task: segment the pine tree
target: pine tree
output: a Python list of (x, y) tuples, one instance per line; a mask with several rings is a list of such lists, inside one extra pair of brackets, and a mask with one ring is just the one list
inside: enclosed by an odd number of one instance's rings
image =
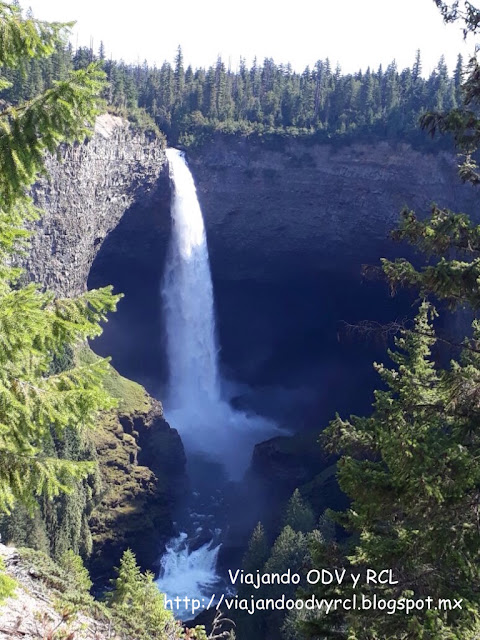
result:
[(90, 578), (89, 574), (82, 561), (81, 557), (70, 550), (67, 550), (60, 558), (59, 564), (66, 572), (72, 585), (73, 589), (81, 594), (88, 594), (93, 584)]
[(126, 550), (122, 557), (117, 577), (113, 582), (114, 590), (110, 593), (108, 598), (111, 608), (129, 637), (134, 637), (138, 640), (168, 640), (173, 637), (177, 637), (176, 630), (179, 634), (178, 626), (175, 621), (172, 612), (165, 609), (164, 604), (164, 596), (159, 591), (155, 583), (153, 574), (149, 572), (142, 574), (136, 562), (135, 556), (131, 550)]
[(441, 0), (434, 0), (435, 3), (440, 10), (446, 23), (462, 20), (464, 24), (463, 30), (465, 36), (469, 33), (476, 33), (480, 25), (480, 10), (467, 0), (456, 0), (450, 4)]
[[(278, 65), (269, 57), (260, 66), (255, 59), (250, 70), (242, 59), (238, 73), (227, 69), (220, 59), (207, 69), (184, 68), (182, 50), (178, 48), (172, 65), (165, 61), (160, 70), (148, 68), (147, 63), (131, 65), (104, 59), (105, 53), (101, 44), (98, 55), (100, 67), (106, 71), (109, 83), (103, 94), (108, 101), (130, 117), (137, 126), (143, 126), (138, 116), (138, 107), (144, 108), (174, 143), (179, 139), (193, 143), (204, 130), (239, 131), (243, 134), (267, 132), (291, 136), (322, 132), (331, 135), (348, 135), (360, 128), (376, 135), (398, 138), (399, 134), (409, 136), (415, 133), (418, 119), (426, 108), (449, 109), (458, 105), (460, 92), (458, 66), (454, 78), (448, 77), (443, 62), (428, 79), (422, 78), (420, 55), (418, 51), (412, 68), (399, 72), (393, 61), (385, 74), (382, 69), (345, 75), (338, 66), (333, 75), (329, 60), (317, 61), (312, 72), (308, 66), (303, 73), (295, 72), (290, 64)], [(52, 79), (63, 80), (70, 67), (78, 69), (86, 68), (95, 57), (91, 47), (80, 47), (73, 55), (71, 48), (63, 47), (63, 51), (53, 56), (51, 61), (27, 61), (23, 70), (5, 70), (5, 77), (13, 83), (3, 96), (13, 102), (31, 98), (44, 87), (49, 87)]]
[(183, 99), (183, 95), (185, 79), (185, 75), (182, 50), (179, 44), (177, 49), (177, 53), (175, 59), (174, 82), (175, 80), (175, 103), (180, 105)]
[[(264, 566), (263, 574), (283, 573), (290, 570), (292, 574), (299, 574), (304, 581), (305, 569), (308, 564), (310, 555), (308, 547), (309, 543), (309, 537), (300, 532), (295, 531), (286, 524), (275, 541), (268, 559)], [(257, 598), (271, 598), (275, 600), (284, 596), (287, 599), (295, 599), (298, 585), (291, 584), (274, 584), (265, 586)], [(264, 623), (268, 631), (262, 637), (277, 637), (285, 617), (285, 612), (280, 610), (274, 610), (266, 612)]]
[[(307, 546), (307, 538), (303, 533), (294, 531), (292, 527), (286, 525), (282, 530), (273, 545), (269, 558), (265, 564), (264, 573), (283, 573), (289, 569), (293, 572), (300, 571), (305, 564), (305, 557), (308, 553)], [(269, 593), (273, 594), (286, 592), (284, 585), (272, 585), (269, 589)], [(296, 587), (292, 584), (289, 589), (289, 593), (294, 593)]]
[[(435, 336), (432, 326), (433, 308), (425, 302), (420, 307), (413, 329), (404, 331), (396, 341), (396, 350), (390, 353), (395, 369), (375, 365), (387, 389), (376, 392), (372, 415), (366, 418), (354, 417), (344, 421), (338, 415), (323, 435), (330, 450), (344, 454), (339, 463), (339, 484), (353, 502), (347, 512), (337, 515), (337, 520), (348, 530), (360, 536), (348, 558), (357, 571), (392, 569), (398, 584), (362, 586), (363, 594), (398, 601), (406, 597), (414, 600), (447, 598), (463, 602), (461, 609), (443, 610), (420, 608), (405, 616), (393, 616), (380, 610), (365, 612), (358, 610), (344, 616), (345, 635), (338, 635), (338, 628), (323, 637), (354, 638), (369, 640), (419, 638), (431, 640), (474, 638), (479, 631), (480, 583), (480, 534), (476, 525), (479, 497), (480, 469), (477, 462), (480, 451), (480, 439), (474, 430), (478, 417), (475, 403), (465, 398), (480, 381), (480, 357), (468, 349), (461, 360), (446, 371), (437, 369), (431, 357)], [(310, 620), (308, 637), (318, 637), (319, 628)], [(324, 631), (324, 619), (317, 620)]]
[(264, 528), (260, 521), (256, 526), (249, 541), (248, 548), (243, 559), (242, 567), (245, 572), (254, 572), (261, 569), (268, 558), (269, 552), (269, 547)]
[(289, 501), (286, 510), (284, 524), (290, 526), (294, 531), (298, 532), (307, 533), (313, 530), (315, 525), (315, 516), (312, 509), (310, 507), (303, 499), (298, 489), (296, 489)]
[[(242, 568), (246, 573), (251, 573), (256, 574), (257, 571), (262, 572), (265, 563), (269, 556), (270, 550), (263, 525), (259, 522), (256, 526), (249, 541), (248, 547), (243, 559)], [(264, 616), (256, 612), (252, 615), (246, 612), (237, 612), (235, 615), (235, 622), (239, 638), (245, 637), (254, 640), (261, 640), (264, 636), (264, 627), (265, 623)], [(240, 584), (238, 591), (238, 598), (243, 599), (258, 598), (265, 594), (260, 588), (261, 593), (250, 585)]]
[(415, 58), (415, 60), (412, 72), (413, 77), (413, 81), (415, 82), (419, 80), (421, 76), (422, 69), (421, 54), (420, 50), (417, 50)]
[[(83, 139), (88, 134), (101, 105), (98, 97), (103, 85), (103, 75), (94, 64), (73, 73), (66, 81), (58, 81), (48, 90), (23, 104), (5, 107), (0, 113), (0, 452), (0, 511), (9, 510), (17, 499), (33, 510), (38, 496), (52, 497), (71, 490), (75, 482), (87, 476), (94, 467), (93, 463), (64, 460), (48, 454), (52, 432), (60, 439), (68, 428), (83, 430), (94, 427), (98, 410), (113, 406), (101, 383), (108, 363), (101, 360), (92, 365), (71, 367), (59, 373), (51, 373), (51, 362), (69, 347), (74, 349), (79, 342), (102, 332), (99, 323), (115, 306), (117, 300), (108, 289), (88, 292), (75, 299), (57, 299), (50, 292), (41, 292), (36, 285), (19, 286), (20, 268), (12, 266), (26, 247), (29, 233), (25, 230), (25, 222), (35, 220), (39, 214), (28, 195), (28, 190), (44, 167), (44, 151), (55, 153), (60, 143)], [(25, 60), (37, 61), (52, 54), (65, 37), (67, 25), (56, 23), (51, 24), (24, 17), (16, 6), (0, 2), (0, 66), (4, 69), (19, 67)], [(0, 88), (8, 88), (9, 83), (4, 76), (0, 78)]]
[(119, 606), (131, 607), (134, 602), (140, 601), (140, 596), (142, 581), (142, 574), (136, 562), (135, 554), (128, 548), (122, 556), (117, 577), (114, 581), (114, 590), (111, 595), (111, 602)]

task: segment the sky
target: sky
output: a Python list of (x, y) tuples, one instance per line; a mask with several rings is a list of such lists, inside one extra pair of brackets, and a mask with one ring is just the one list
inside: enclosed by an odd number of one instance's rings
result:
[(312, 67), (317, 60), (329, 57), (333, 65), (339, 62), (343, 71), (348, 73), (369, 67), (376, 69), (380, 63), (385, 66), (395, 59), (400, 70), (413, 64), (416, 49), (421, 49), (424, 75), (432, 72), (443, 52), (450, 70), (454, 67), (459, 52), (468, 58), (474, 50), (473, 40), (464, 41), (460, 23), (445, 25), (433, 0), (310, 0), (229, 0), (81, 0), (23, 0), (22, 6), (33, 10), (35, 17), (47, 20), (68, 21), (77, 20), (72, 35), (72, 45), (93, 45), (96, 52), (102, 39), (108, 56), (134, 63), (146, 61), (160, 65), (165, 59), (173, 62), (178, 44), (182, 47), (185, 63), (196, 67), (214, 64), (219, 54), (232, 69), (237, 69), (241, 55), (250, 63), (256, 55), (260, 62), (267, 56), (279, 63), (291, 63), (294, 69), (301, 71), (308, 65)]

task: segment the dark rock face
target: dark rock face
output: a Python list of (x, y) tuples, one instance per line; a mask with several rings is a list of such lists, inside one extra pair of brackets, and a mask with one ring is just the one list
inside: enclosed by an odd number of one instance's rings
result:
[(369, 145), (359, 144), (347, 146), (312, 145), (296, 140), (279, 142), (276, 147), (241, 139), (219, 137), (187, 155), (194, 175), (206, 223), (213, 271), (217, 278), (229, 280), (254, 279), (258, 281), (277, 282), (281, 279), (292, 280), (329, 271), (349, 271), (357, 264), (374, 260), (392, 250), (387, 240), (389, 232), (396, 225), (401, 208), (406, 205), (419, 212), (426, 212), (433, 201), (454, 210), (474, 207), (474, 190), (468, 186), (462, 186), (457, 176), (454, 156), (446, 153), (428, 154), (415, 151), (407, 144), (398, 144), (395, 148), (386, 142)]
[[(397, 300), (387, 303), (385, 286), (361, 281), (361, 264), (378, 264), (379, 258), (405, 254), (405, 247), (397, 247), (387, 238), (404, 204), (426, 214), (431, 202), (469, 213), (474, 210), (474, 189), (461, 185), (455, 171), (455, 157), (446, 153), (428, 154), (412, 150), (408, 145), (383, 143), (345, 146), (313, 145), (297, 140), (265, 144), (242, 138), (220, 136), (187, 154), (205, 217), (215, 291), (222, 364), (230, 377), (261, 386), (284, 381), (285, 360), (297, 357), (318, 361), (318, 353), (328, 357), (332, 343), (337, 341), (339, 321), (354, 322), (367, 318), (385, 321), (402, 313), (405, 305)], [(141, 382), (157, 395), (166, 377), (159, 290), (170, 232), (170, 186), (164, 153), (158, 143), (130, 133), (121, 119), (106, 115), (97, 127), (97, 135), (88, 143), (66, 151), (63, 165), (49, 160), (51, 181), (36, 185), (36, 201), (48, 211), (38, 225), (27, 267), (31, 278), (48, 285), (61, 295), (83, 291), (88, 276), (91, 288), (113, 283), (116, 290), (126, 294), (94, 348), (104, 355), (113, 354), (115, 366), (124, 374)], [(376, 318), (380, 298), (383, 306)]]
[[(405, 247), (396, 246), (387, 236), (397, 223), (403, 205), (427, 214), (432, 201), (456, 211), (474, 212), (475, 190), (458, 181), (454, 155), (421, 153), (402, 143), (394, 147), (387, 143), (344, 146), (313, 145), (297, 140), (280, 142), (277, 147), (240, 138), (221, 136), (186, 154), (194, 176), (205, 219), (214, 284), (221, 363), (228, 377), (265, 389), (265, 396), (273, 384), (296, 388), (304, 382), (320, 391), (324, 416), (344, 405), (347, 411), (366, 410), (355, 403), (355, 397), (364, 396), (363, 387), (376, 379), (371, 369), (371, 359), (384, 356), (383, 345), (376, 349), (362, 341), (342, 341), (342, 322), (353, 324), (365, 319), (387, 322), (410, 312), (410, 299), (405, 295), (390, 299), (385, 284), (361, 279), (362, 264), (379, 264), (379, 258), (405, 255)], [(89, 285), (97, 287), (113, 282), (126, 296), (95, 347), (101, 354), (114, 354), (114, 364), (122, 373), (144, 383), (150, 391), (158, 395), (166, 379), (165, 350), (162, 341), (162, 312), (159, 291), (170, 232), (169, 189), (167, 175), (163, 173), (150, 200), (133, 205), (104, 242), (90, 273)]]
[(88, 278), (88, 288), (97, 288), (113, 283), (115, 291), (123, 293), (124, 297), (119, 303), (117, 312), (111, 316), (102, 336), (94, 342), (94, 349), (100, 354), (113, 356), (113, 364), (122, 373), (146, 386), (151, 393), (158, 394), (158, 377), (165, 373), (164, 351), (162, 341), (162, 319), (160, 295), (160, 283), (164, 267), (170, 231), (170, 182), (166, 165), (147, 197), (139, 197), (125, 212), (114, 229), (109, 233), (95, 259)]
[(280, 436), (258, 444), (255, 448), (252, 461), (252, 471), (259, 476), (264, 475), (266, 479), (275, 483), (274, 489), (289, 495), (299, 486), (311, 480), (320, 467), (325, 466), (327, 459), (321, 448), (317, 446), (316, 439), (311, 433), (301, 438), (294, 439), (284, 436)]
[(347, 500), (340, 490), (337, 483), (335, 458), (326, 454), (323, 448), (318, 443), (318, 429), (299, 433), (290, 437), (282, 436), (260, 443), (255, 447), (248, 479), (252, 487), (256, 487), (264, 504), (269, 506), (263, 510), (267, 514), (264, 520), (265, 524), (274, 526), (281, 521), (285, 505), (297, 487), (313, 508), (316, 514), (320, 515), (328, 508), (340, 509), (347, 506)]
[[(277, 420), (298, 434), (292, 438), (279, 438), (257, 445), (253, 454), (252, 475), (259, 479), (268, 513), (280, 517), (282, 505), (296, 487), (302, 487), (319, 514), (326, 507), (340, 507), (342, 498), (333, 474), (325, 474), (333, 462), (322, 458), (318, 435), (338, 409), (343, 415), (369, 413), (373, 390), (379, 383), (371, 362), (387, 360), (384, 344), (348, 334), (344, 323), (354, 324), (366, 319), (387, 322), (414, 312), (407, 293), (390, 299), (386, 285), (361, 279), (362, 264), (378, 265), (380, 258), (406, 255), (406, 249), (389, 241), (389, 232), (396, 227), (403, 206), (427, 215), (432, 201), (456, 211), (474, 213), (478, 194), (472, 187), (462, 185), (456, 173), (456, 157), (447, 153), (426, 154), (401, 143), (394, 147), (387, 143), (342, 146), (312, 145), (298, 140), (280, 141), (277, 146), (233, 138), (218, 137), (187, 154), (205, 219), (215, 290), (222, 361), (227, 372), (257, 388), (255, 402), (260, 411), (278, 407)], [(303, 404), (297, 400), (300, 390), (313, 393)], [(288, 415), (288, 404), (296, 408)]]
[(354, 324), (365, 319), (387, 322), (412, 312), (408, 293), (390, 299), (385, 284), (362, 279), (362, 264), (379, 265), (380, 257), (410, 256), (408, 249), (389, 240), (389, 232), (396, 227), (402, 207), (407, 206), (420, 214), (428, 214), (432, 201), (456, 211), (475, 213), (477, 193), (470, 185), (462, 185), (456, 172), (456, 159), (452, 154), (419, 152), (404, 143), (393, 146), (385, 142), (344, 146), (313, 145), (297, 140), (262, 143), (239, 138), (218, 137), (187, 154), (205, 217), (215, 291), (222, 364), (231, 375), (250, 384), (296, 386), (303, 380), (321, 392), (322, 415), (329, 416), (340, 407), (355, 411), (366, 409), (355, 404), (355, 396), (369, 398), (361, 388), (363, 382), (372, 383), (371, 361), (385, 355), (383, 346), (375, 348), (353, 337), (345, 340), (343, 323)]
[[(165, 184), (168, 188), (166, 157), (160, 141), (131, 131), (127, 122), (114, 116), (104, 115), (97, 120), (94, 137), (86, 143), (62, 149), (62, 163), (53, 158), (46, 159), (49, 177), (36, 184), (33, 191), (35, 202), (46, 212), (34, 228), (31, 252), (25, 264), (27, 277), (46, 286), (60, 296), (74, 296), (84, 291), (92, 264), (105, 239), (124, 216), (147, 207), (150, 213), (165, 196)], [(139, 389), (134, 396), (140, 398), (138, 405), (130, 406), (120, 394), (120, 409), (100, 416), (94, 438), (102, 484), (102, 493), (88, 519), (94, 545), (89, 567), (95, 580), (109, 577), (125, 549), (130, 548), (136, 552), (139, 563), (146, 568), (152, 568), (158, 560), (163, 545), (172, 532), (172, 514), (177, 499), (185, 487), (185, 455), (179, 435), (164, 419), (161, 404)], [(127, 256), (130, 244), (128, 232), (119, 248)], [(140, 216), (136, 218), (136, 225), (141, 231)], [(141, 237), (152, 237), (148, 229)], [(128, 395), (128, 381), (122, 386)], [(141, 251), (135, 255), (141, 260)]]

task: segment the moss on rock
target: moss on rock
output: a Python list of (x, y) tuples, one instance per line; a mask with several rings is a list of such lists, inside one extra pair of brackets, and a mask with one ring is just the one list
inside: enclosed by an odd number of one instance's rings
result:
[[(172, 533), (172, 512), (176, 497), (185, 485), (185, 456), (182, 443), (177, 431), (171, 428), (164, 418), (161, 403), (149, 396), (142, 386), (122, 376), (111, 366), (104, 384), (111, 394), (119, 400), (118, 409), (101, 414), (93, 436), (97, 455), (101, 481), (101, 489), (95, 506), (89, 516), (89, 522), (93, 543), (93, 551), (88, 565), (94, 579), (101, 580), (110, 577), (122, 554), (128, 547), (136, 553), (139, 564), (144, 568), (152, 568), (158, 559), (165, 541)], [(85, 363), (97, 357), (91, 350), (85, 347), (77, 355)]]

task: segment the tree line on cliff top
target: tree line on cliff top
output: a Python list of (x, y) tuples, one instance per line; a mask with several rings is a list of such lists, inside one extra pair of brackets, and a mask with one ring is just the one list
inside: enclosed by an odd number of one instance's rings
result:
[(103, 94), (109, 105), (147, 129), (160, 129), (172, 144), (189, 145), (202, 140), (213, 132), (249, 134), (316, 135), (319, 140), (343, 137), (374, 136), (393, 139), (406, 139), (425, 144), (425, 138), (420, 135), (417, 126), (420, 115), (427, 110), (445, 111), (455, 108), (461, 103), (460, 90), (463, 62), (460, 54), (455, 68), (450, 74), (443, 56), (429, 77), (423, 77), (420, 50), (416, 55), (411, 68), (399, 69), (394, 61), (387, 66), (345, 74), (326, 57), (300, 73), (292, 69), (291, 64), (277, 64), (270, 58), (247, 65), (242, 58), (236, 71), (229, 69), (221, 58), (208, 68), (193, 68), (184, 64), (182, 52), (179, 46), (173, 64), (166, 61), (159, 67), (142, 64), (131, 64), (107, 58), (103, 43), (98, 52), (84, 46), (75, 50), (70, 45), (61, 46), (47, 59), (31, 59), (21, 70), (9, 70), (7, 74), (13, 85), (4, 94), (5, 99), (13, 102), (25, 100), (48, 87), (55, 79), (64, 79), (71, 69), (83, 69), (96, 60), (107, 75), (108, 87)]

